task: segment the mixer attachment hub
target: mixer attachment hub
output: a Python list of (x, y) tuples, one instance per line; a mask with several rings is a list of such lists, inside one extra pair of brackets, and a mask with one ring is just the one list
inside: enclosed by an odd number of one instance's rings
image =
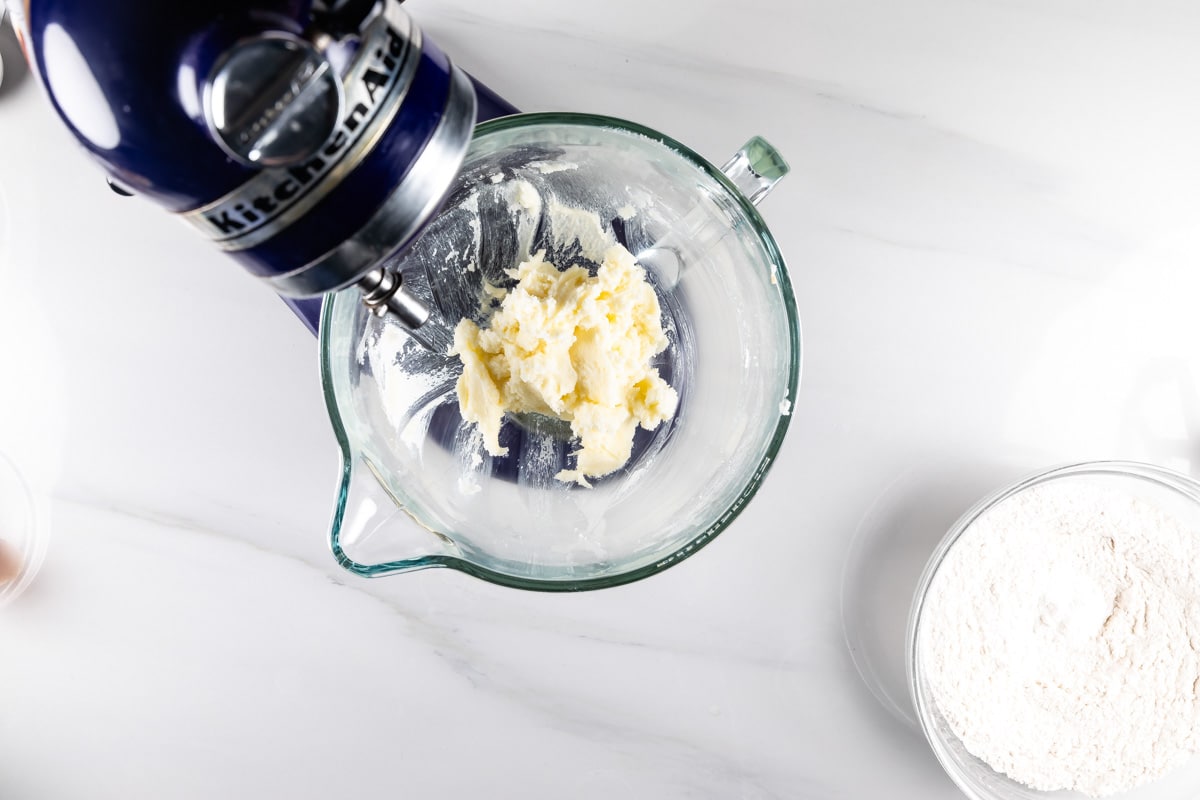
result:
[(357, 284), (363, 292), (363, 303), (379, 317), (390, 313), (410, 331), (420, 328), (429, 318), (431, 313), (421, 300), (404, 289), (402, 276), (398, 273), (385, 269), (375, 269), (368, 272)]

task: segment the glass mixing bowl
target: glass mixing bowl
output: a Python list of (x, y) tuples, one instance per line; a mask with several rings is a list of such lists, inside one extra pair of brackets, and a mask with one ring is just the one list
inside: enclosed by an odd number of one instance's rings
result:
[[(34, 580), (46, 556), (49, 535), (44, 513), (29, 486), (16, 466), (4, 453), (0, 451), (0, 573), (12, 579), (0, 581), (0, 608), (18, 597)], [(15, 567), (17, 572), (12, 577), (7, 573)]]
[[(579, 590), (615, 585), (653, 574), (693, 553), (727, 527), (756, 492), (783, 441), (800, 374), (800, 325), (784, 260), (754, 205), (788, 169), (777, 152), (755, 138), (721, 170), (664, 135), (626, 121), (587, 115), (529, 114), (495, 120), (479, 126), (460, 175), (442, 211), (412, 247), (387, 266), (403, 275), (404, 285), (432, 308), (433, 316), (420, 332), (425, 348), (390, 318), (370, 314), (356, 289), (336, 294), (325, 303), (320, 334), (322, 378), (328, 409), (344, 457), (343, 473), (331, 530), (332, 550), (342, 566), (370, 577), (434, 566), (451, 567), (502, 584), (542, 590)], [(680, 395), (675, 416), (652, 431), (638, 430), (629, 464), (586, 488), (554, 479), (557, 471), (574, 465), (570, 429), (565, 423), (536, 415), (507, 415), (501, 435), (509, 456), (488, 456), (478, 432), (459, 415), (455, 383), (462, 369), (457, 357), (444, 355), (460, 318), (486, 323), (489, 291), (515, 283), (507, 271), (538, 250), (561, 270), (575, 263), (595, 270), (605, 248), (619, 242), (638, 258), (658, 296), (670, 345), (653, 364)]]
[[(1200, 531), (1200, 483), (1185, 475), (1147, 464), (1111, 461), (1082, 463), (1048, 470), (1010, 485), (977, 503), (952, 526), (927, 564), (914, 598), (907, 636), (909, 686), (919, 723), (939, 762), (956, 785), (972, 800), (1083, 800), (1087, 795), (1066, 791), (1049, 792), (1032, 789), (995, 770), (967, 750), (936, 705), (926, 668), (931, 655), (924, 637), (924, 612), (938, 571), (959, 540), (979, 518), (1000, 503), (1034, 487), (1049, 483), (1084, 485), (1116, 490), (1158, 507), (1192, 529)], [(1200, 758), (1193, 757), (1189, 762), (1154, 781), (1111, 797), (1126, 800), (1190, 800), (1200, 792)]]

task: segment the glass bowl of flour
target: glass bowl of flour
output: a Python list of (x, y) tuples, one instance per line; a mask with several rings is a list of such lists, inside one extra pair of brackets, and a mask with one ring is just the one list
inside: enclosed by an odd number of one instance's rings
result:
[(961, 790), (973, 800), (1098, 797), (1181, 800), (1200, 793), (1200, 512), (1200, 483), (1182, 474), (1149, 465), (1127, 462), (1091, 462), (1052, 469), (1009, 486), (978, 503), (951, 528), (925, 569), (915, 596), (908, 632), (909, 683), (920, 724), (940, 763)]

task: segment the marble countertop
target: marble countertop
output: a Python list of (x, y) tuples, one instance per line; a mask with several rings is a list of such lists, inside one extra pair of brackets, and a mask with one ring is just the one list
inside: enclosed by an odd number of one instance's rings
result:
[(409, 12), (456, 60), (524, 110), (584, 110), (640, 120), (720, 162), (754, 133), (773, 141), (794, 169), (760, 208), (788, 258), (805, 332), (805, 371), (788, 440), (762, 491), (734, 525), (695, 557), (644, 582), (582, 595), (527, 594), (440, 569), (366, 582), (340, 570), (325, 544), (339, 461), (318, 385), (315, 342), (276, 298), (151, 204), (115, 197), (29, 81), (0, 95), (0, 447), (50, 510), (51, 549), (35, 584), (0, 614), (0, 798), (11, 799), (335, 797), (953, 798), (958, 794), (909, 720), (903, 693), (902, 624), (918, 568), (946, 527), (984, 492), (1029, 471), (1071, 460), (1130, 457), (1200, 475), (1200, 102), (1200, 6), (1185, 1), (963, 0), (748, 0), (742, 3), (614, 0), (601, 7), (527, 0), (411, 0)]

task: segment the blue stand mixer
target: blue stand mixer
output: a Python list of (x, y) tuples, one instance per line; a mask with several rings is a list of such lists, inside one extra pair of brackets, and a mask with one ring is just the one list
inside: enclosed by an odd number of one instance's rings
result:
[(370, 307), (393, 312), (408, 328), (418, 329), (429, 313), (405, 292), (397, 276), (380, 265), (412, 242), (436, 213), (460, 168), (476, 122), (513, 113), (517, 110), (453, 64), (400, 7), (400, 0), (272, 0), (163, 3), (129, 0), (103, 4), (81, 0), (14, 0), (13, 15), (55, 109), (80, 142), (104, 167), (115, 192), (145, 196), (175, 214), (283, 296), (315, 333), (322, 295), (357, 283)]

